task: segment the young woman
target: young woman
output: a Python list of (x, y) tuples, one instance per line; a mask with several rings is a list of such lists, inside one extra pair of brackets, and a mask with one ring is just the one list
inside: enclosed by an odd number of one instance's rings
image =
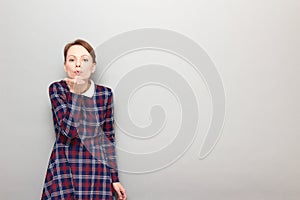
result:
[(118, 199), (126, 200), (126, 191), (119, 182), (115, 150), (113, 103), (113, 94), (110, 88), (100, 85), (96, 85), (90, 78), (96, 67), (96, 57), (93, 48), (85, 41), (79, 39), (66, 45), (64, 49), (64, 67), (67, 77), (63, 80), (51, 83), (49, 87), (49, 96), (51, 101), (54, 126), (56, 136), (56, 140), (51, 154), (44, 185), (42, 196), (42, 200), (69, 200), (73, 199), (84, 200), (108, 200), (113, 199), (113, 189), (118, 195)]

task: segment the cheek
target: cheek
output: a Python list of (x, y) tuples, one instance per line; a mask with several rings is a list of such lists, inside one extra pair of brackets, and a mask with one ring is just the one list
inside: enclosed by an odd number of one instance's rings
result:
[(86, 67), (88, 68), (85, 68), (81, 71), (83, 72), (82, 76), (85, 78), (89, 78), (91, 76), (92, 72), (92, 68), (90, 67)]
[(72, 72), (73, 70), (73, 66), (69, 64), (66, 64), (65, 67), (66, 72)]
[(72, 68), (72, 64), (68, 63), (65, 64), (65, 65), (67, 69), (71, 69)]
[(85, 73), (91, 73), (93, 68), (93, 66), (91, 65), (85, 65), (87, 66), (83, 66), (82, 69)]

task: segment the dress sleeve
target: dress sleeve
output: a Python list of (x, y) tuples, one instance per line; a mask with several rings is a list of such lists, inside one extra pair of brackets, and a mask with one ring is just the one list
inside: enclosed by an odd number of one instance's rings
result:
[(105, 120), (103, 124), (103, 130), (107, 139), (106, 145), (105, 146), (105, 150), (106, 152), (109, 165), (111, 174), (112, 182), (119, 182), (117, 166), (116, 154), (115, 149), (115, 139), (114, 122), (113, 107), (114, 109), (113, 98), (113, 94), (111, 90), (112, 89), (109, 89), (108, 100), (107, 99), (106, 111)]
[(79, 97), (81, 96), (70, 92), (60, 84), (56, 82), (52, 83), (49, 87), (49, 95), (51, 103), (51, 108), (55, 127), (59, 129), (60, 132), (64, 135), (69, 138), (73, 138), (78, 136), (77, 130), (76, 129), (76, 125), (79, 119), (80, 115), (80, 107), (82, 99)]

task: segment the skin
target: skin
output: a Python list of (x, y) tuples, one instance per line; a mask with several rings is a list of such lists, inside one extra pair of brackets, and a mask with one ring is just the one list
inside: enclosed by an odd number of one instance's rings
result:
[(69, 49), (67, 53), (66, 60), (64, 64), (64, 69), (68, 77), (66, 78), (65, 79), (70, 88), (70, 91), (77, 94), (81, 94), (82, 93), (88, 89), (91, 83), (89, 79), (91, 75), (95, 70), (96, 66), (96, 63), (94, 63), (92, 58), (88, 51), (82, 46), (80, 45), (74, 45), (69, 48)]
[[(64, 69), (68, 77), (64, 79), (67, 83), (72, 93), (81, 94), (85, 92), (89, 88), (91, 84), (90, 79), (91, 74), (95, 72), (96, 67), (96, 63), (94, 63), (92, 58), (88, 51), (82, 46), (80, 45), (74, 45), (69, 48), (69, 49), (67, 53), (66, 60), (64, 64)], [(112, 184), (114, 189), (118, 195), (118, 199), (121, 200), (126, 200), (126, 192), (120, 182), (115, 182), (113, 183)]]

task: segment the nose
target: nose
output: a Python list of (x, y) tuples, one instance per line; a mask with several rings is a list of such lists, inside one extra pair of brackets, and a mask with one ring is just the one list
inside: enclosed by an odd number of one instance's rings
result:
[(78, 61), (76, 63), (76, 67), (80, 67), (81, 63), (82, 62)]

